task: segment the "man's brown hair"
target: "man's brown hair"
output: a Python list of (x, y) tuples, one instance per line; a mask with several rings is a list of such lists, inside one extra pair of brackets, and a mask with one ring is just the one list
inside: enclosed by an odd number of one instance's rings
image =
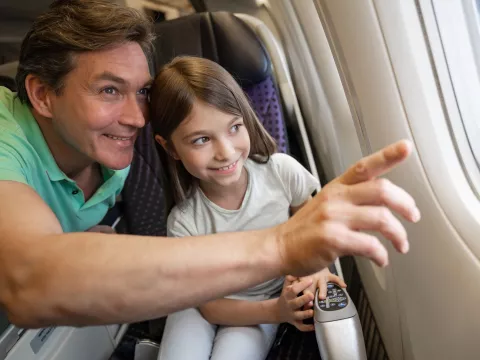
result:
[(41, 81), (60, 94), (62, 89), (65, 76), (75, 68), (75, 55), (83, 52), (101, 50), (111, 48), (127, 42), (137, 42), (143, 50), (150, 64), (153, 51), (153, 43), (154, 35), (152, 22), (135, 9), (101, 0), (58, 0), (53, 2), (48, 11), (37, 18), (22, 42), (18, 70), (16, 78), (18, 96), (22, 102), (29, 102), (28, 96), (25, 85), (25, 80), (28, 74), (33, 74), (39, 77)]

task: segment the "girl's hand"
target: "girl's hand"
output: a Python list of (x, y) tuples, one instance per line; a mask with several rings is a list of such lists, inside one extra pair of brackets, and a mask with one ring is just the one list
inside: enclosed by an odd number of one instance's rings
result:
[[(304, 290), (304, 294), (312, 294), (314, 299), (315, 291), (319, 288), (319, 299), (325, 299), (327, 294), (327, 288), (328, 282), (333, 282), (337, 284), (342, 288), (346, 288), (347, 286), (341, 278), (334, 274), (332, 274), (328, 268), (324, 268), (324, 269), (310, 276), (304, 277), (299, 280), (311, 280), (312, 284)], [(305, 305), (304, 309), (309, 309), (313, 307), (313, 301)]]
[(313, 310), (310, 309), (306, 310), (301, 310), (305, 305), (312, 301), (314, 297), (310, 291), (301, 296), (297, 295), (312, 285), (312, 279), (308, 278), (303, 279), (299, 279), (288, 274), (285, 279), (281, 295), (277, 300), (277, 315), (279, 323), (287, 322), (293, 325), (301, 331), (310, 331), (314, 330), (314, 324), (304, 324), (302, 320), (313, 317)]

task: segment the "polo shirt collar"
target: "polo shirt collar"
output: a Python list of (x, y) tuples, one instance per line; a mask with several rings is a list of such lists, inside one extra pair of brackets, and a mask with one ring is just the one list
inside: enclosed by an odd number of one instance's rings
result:
[(15, 101), (15, 113), (21, 113), (16, 117), (25, 120), (20, 123), (20, 125), (28, 141), (33, 147), (37, 153), (41, 161), (50, 180), (53, 181), (69, 180), (65, 173), (59, 168), (46, 142), (41, 130), (28, 105), (23, 103), (17, 98)]

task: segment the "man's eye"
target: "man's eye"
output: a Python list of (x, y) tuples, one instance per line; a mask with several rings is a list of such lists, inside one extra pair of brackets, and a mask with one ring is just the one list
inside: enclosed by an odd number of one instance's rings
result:
[(148, 96), (150, 92), (150, 89), (148, 88), (143, 88), (139, 90), (138, 93), (140, 95), (144, 96)]
[(208, 137), (201, 137), (199, 138), (194, 140), (193, 143), (195, 145), (201, 145), (206, 143), (210, 140), (209, 139)]
[(118, 92), (116, 88), (112, 87), (107, 87), (102, 90), (102, 92), (108, 95), (114, 95), (118, 94)]

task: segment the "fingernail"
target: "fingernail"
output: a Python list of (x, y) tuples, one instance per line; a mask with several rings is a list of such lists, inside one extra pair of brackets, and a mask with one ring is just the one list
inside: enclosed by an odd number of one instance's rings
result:
[(418, 208), (415, 208), (411, 216), (411, 220), (415, 223), (417, 223), (421, 218), (421, 214)]
[(409, 245), (408, 241), (404, 243), (401, 250), (402, 253), (405, 254), (409, 251)]

